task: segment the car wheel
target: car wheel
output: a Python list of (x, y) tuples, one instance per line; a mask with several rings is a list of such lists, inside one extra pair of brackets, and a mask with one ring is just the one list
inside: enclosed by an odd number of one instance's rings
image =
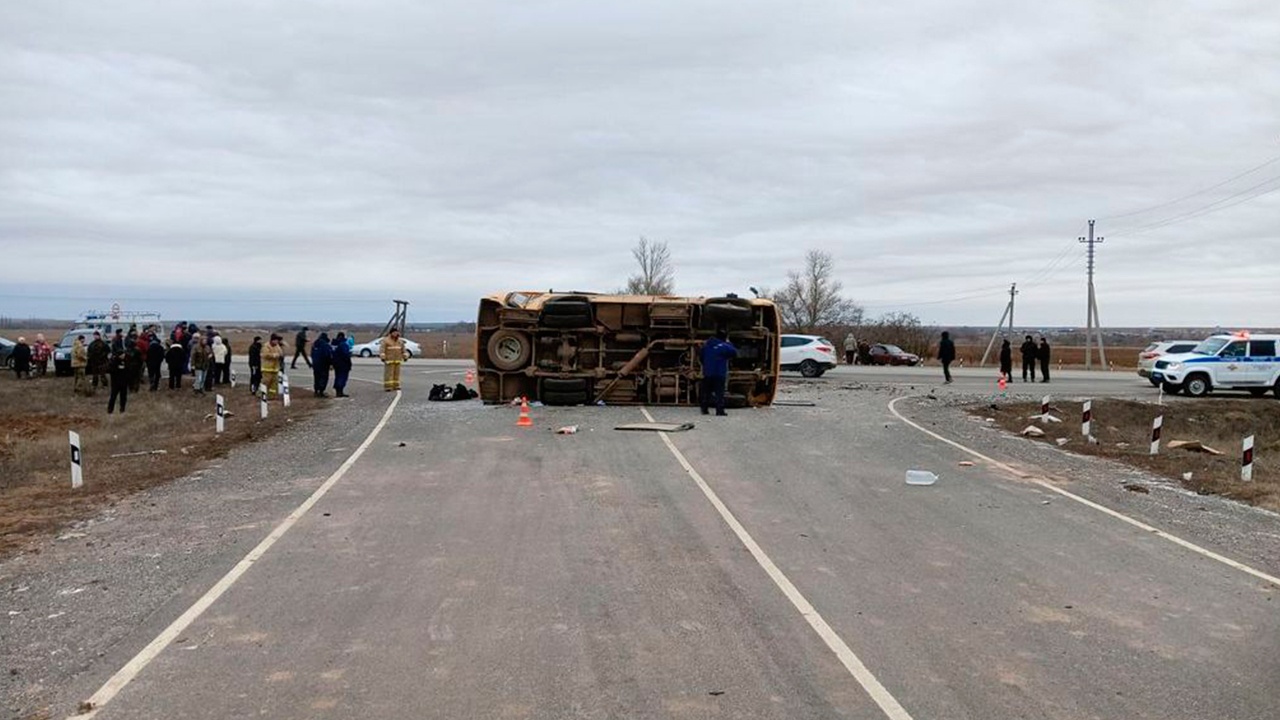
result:
[(1165, 382), (1162, 385), (1163, 389), (1166, 394), (1175, 395), (1182, 391), (1183, 387), (1182, 385)]
[(368, 358), (372, 356), (372, 351), (366, 348), (360, 351), (360, 357), (364, 358)]
[(1186, 394), (1192, 397), (1202, 397), (1208, 394), (1212, 388), (1211, 384), (1207, 376), (1202, 374), (1196, 374), (1187, 378), (1184, 383), (1184, 387)]
[(706, 328), (723, 326), (727, 329), (743, 329), (751, 327), (754, 323), (754, 313), (750, 301), (732, 298), (715, 298), (707, 300), (702, 309), (702, 326)]
[(1161, 385), (1161, 381), (1158, 380), (1153, 378), (1148, 378), (1148, 379), (1150, 383), (1153, 387), (1158, 387)]
[(805, 360), (800, 364), (799, 368), (802, 375), (807, 378), (815, 378), (821, 375), (823, 369), (814, 360)]
[(407, 348), (405, 350), (406, 361), (408, 359), (412, 359), (413, 355), (412, 351)]
[(490, 362), (499, 370), (508, 371), (519, 370), (528, 364), (532, 355), (532, 347), (529, 337), (524, 333), (507, 329), (500, 329), (491, 336), (487, 345), (487, 351)]
[(1248, 391), (1252, 397), (1263, 397), (1267, 393), (1268, 389), (1266, 388), (1250, 388)]
[(12, 369), (14, 362), (12, 356), (5, 358), (5, 369)]
[(541, 324), (549, 328), (577, 328), (590, 327), (594, 324), (591, 304), (588, 299), (575, 297), (567, 297), (550, 301), (545, 304), (541, 313)]

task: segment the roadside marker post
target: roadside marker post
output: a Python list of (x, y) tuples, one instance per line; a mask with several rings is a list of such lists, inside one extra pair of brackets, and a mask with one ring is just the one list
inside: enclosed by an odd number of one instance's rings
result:
[(280, 378), (282, 402), (284, 407), (289, 407), (291, 403), (290, 394), (290, 388), (288, 376), (281, 372)]
[(1050, 396), (1047, 395), (1042, 398), (1041, 403), (1041, 410), (1040, 412), (1041, 416), (1047, 416), (1049, 413), (1050, 400)]
[(268, 409), (267, 394), (264, 386), (259, 396), (260, 404), (260, 418), (264, 420), (268, 418)]
[(1092, 400), (1087, 400), (1083, 402), (1082, 421), (1082, 435), (1088, 438), (1091, 434), (1092, 406)]
[(1163, 416), (1159, 416), (1154, 419), (1152, 429), (1150, 452), (1151, 457), (1158, 455), (1163, 421)]
[(216, 433), (220, 434), (224, 432), (225, 428), (225, 403), (223, 395), (219, 394), (214, 397), (216, 402), (215, 409), (215, 427)]
[(69, 438), (71, 454), (71, 485), (73, 489), (79, 489), (83, 484), (81, 441), (78, 433), (73, 431), (69, 431)]
[(1254, 442), (1255, 438), (1252, 435), (1245, 438), (1243, 442), (1241, 478), (1243, 482), (1248, 482), (1252, 481), (1254, 454)]

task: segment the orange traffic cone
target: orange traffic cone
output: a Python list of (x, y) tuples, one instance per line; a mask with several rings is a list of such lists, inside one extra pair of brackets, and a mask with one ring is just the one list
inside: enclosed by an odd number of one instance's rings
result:
[(517, 427), (532, 427), (533, 423), (529, 413), (530, 409), (527, 398), (522, 398), (520, 413), (517, 423), (516, 422)]
[(1001, 391), (1005, 391), (1007, 388), (1007, 379), (1005, 374), (1001, 373), (999, 377), (998, 383), (998, 387)]

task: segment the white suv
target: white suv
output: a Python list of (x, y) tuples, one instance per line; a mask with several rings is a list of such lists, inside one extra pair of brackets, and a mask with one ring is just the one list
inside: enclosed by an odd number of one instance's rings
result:
[(828, 370), (836, 367), (837, 361), (834, 343), (820, 336), (783, 334), (780, 338), (780, 369), (785, 371), (790, 370), (797, 370), (806, 378), (819, 377)]
[(1151, 378), (1162, 383), (1166, 392), (1175, 393), (1185, 390), (1186, 394), (1197, 397), (1203, 396), (1214, 390), (1246, 390), (1258, 397), (1273, 389), (1280, 398), (1280, 358), (1277, 354), (1277, 347), (1280, 343), (1280, 335), (1252, 335), (1241, 333), (1233, 335), (1214, 335), (1205, 340), (1189, 353), (1163, 356), (1156, 361)]
[(1161, 382), (1151, 377), (1156, 361), (1166, 355), (1188, 354), (1198, 345), (1200, 341), (1179, 340), (1177, 341), (1166, 341), (1151, 343), (1139, 354), (1138, 367), (1137, 371), (1140, 376), (1149, 380), (1153, 385), (1158, 386)]

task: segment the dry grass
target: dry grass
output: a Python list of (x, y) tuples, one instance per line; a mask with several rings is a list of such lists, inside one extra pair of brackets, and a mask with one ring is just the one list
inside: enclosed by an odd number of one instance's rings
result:
[[(1063, 419), (1062, 424), (1035, 424), (1027, 418), (1039, 413), (1039, 405), (1023, 403), (1000, 406), (997, 410), (974, 408), (972, 414), (994, 418), (1001, 427), (1017, 433), (1033, 423), (1047, 432), (1043, 441), (1055, 445), (1058, 438), (1068, 438), (1065, 448), (1073, 452), (1117, 460), (1167, 477), (1198, 493), (1220, 495), (1274, 510), (1280, 510), (1280, 403), (1270, 397), (1263, 399), (1177, 401), (1163, 406), (1124, 400), (1093, 400), (1092, 434), (1100, 441), (1096, 445), (1085, 442), (1081, 433), (1081, 407), (1077, 404), (1055, 406), (1054, 415)], [(1256, 436), (1253, 482), (1245, 483), (1240, 479), (1241, 442), (1248, 435)], [(1167, 448), (1168, 441), (1194, 439), (1223, 452), (1222, 457)], [(1164, 415), (1160, 455), (1149, 456), (1151, 425), (1155, 416)], [(1191, 481), (1182, 480), (1185, 472), (1193, 473)]]
[[(324, 402), (304, 393), (294, 398), (289, 410), (274, 401), (268, 420), (259, 420), (257, 403), (245, 386), (221, 388), (230, 413), (225, 434), (215, 435), (213, 419), (205, 419), (214, 410), (214, 395), (196, 396), (188, 389), (173, 392), (163, 388), (155, 393), (131, 393), (127, 414), (106, 415), (107, 392), (100, 388), (94, 398), (73, 397), (71, 379), (51, 377), (19, 382), (9, 376), (0, 381), (0, 554), (11, 552), (35, 537), (93, 514), (98, 507), (131, 493), (182, 476), (207, 459), (222, 456), (236, 445), (266, 437), (280, 428), (309, 414)], [(85, 484), (79, 491), (70, 488), (69, 429), (81, 435)], [(110, 455), (164, 449), (164, 454), (114, 458)]]
[[(1084, 347), (1057, 346), (1052, 348), (1052, 364), (1054, 368), (1075, 368), (1084, 366), (1085, 352)], [(1110, 347), (1106, 348), (1108, 362), (1117, 369), (1136, 370), (1139, 354), (1144, 347)], [(967, 365), (976, 365), (981, 359), (986, 348), (986, 343), (979, 345), (957, 344), (957, 357)], [(1021, 359), (1018, 348), (1020, 341), (1014, 343), (1013, 353), (1014, 369), (1015, 373), (1020, 373)], [(992, 348), (992, 354), (988, 361), (989, 365), (998, 365), (999, 344)], [(1096, 367), (1101, 362), (1095, 347), (1093, 360)]]

